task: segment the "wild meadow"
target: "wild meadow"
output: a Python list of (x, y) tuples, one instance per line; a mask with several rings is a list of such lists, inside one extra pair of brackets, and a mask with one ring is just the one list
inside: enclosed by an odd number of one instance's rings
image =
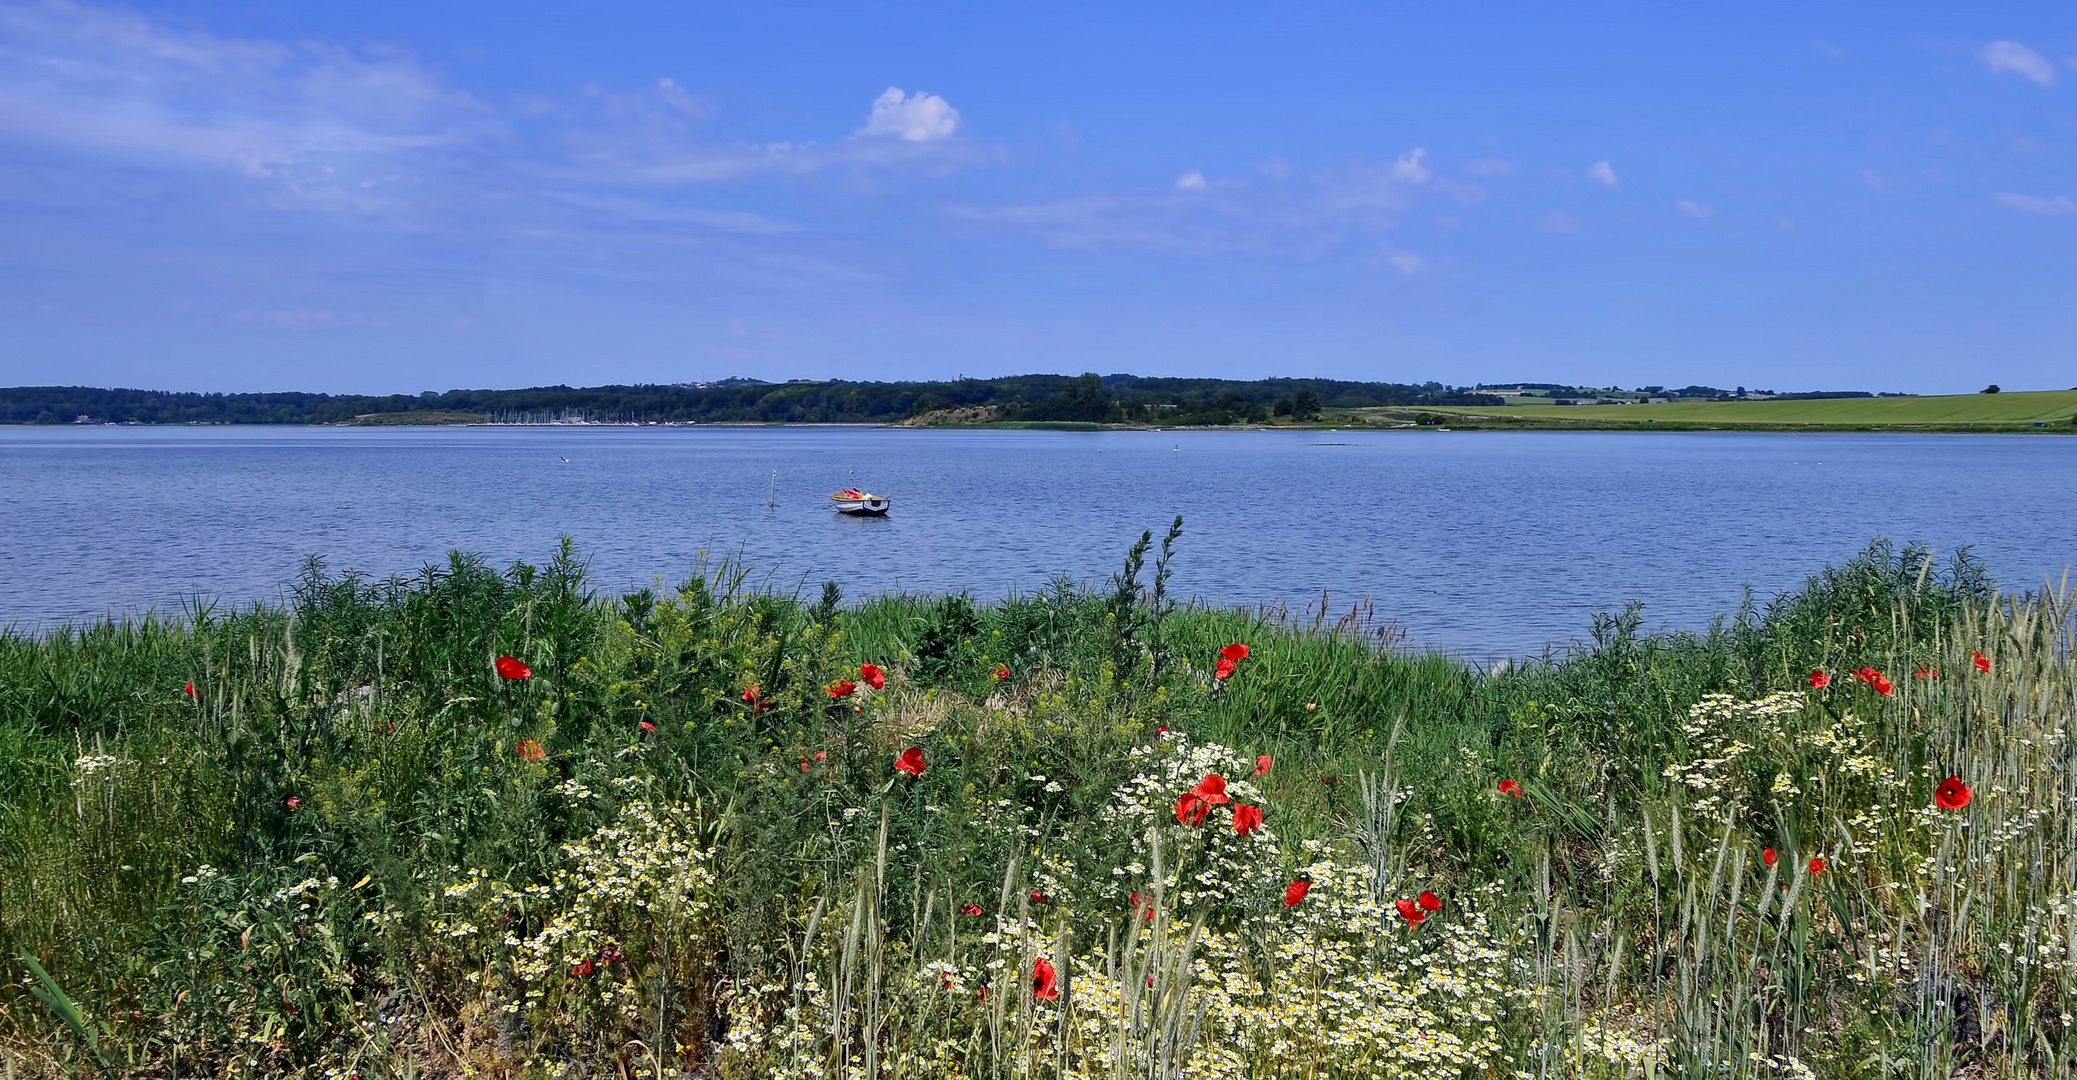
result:
[(1596, 618), (1583, 647), (1491, 669), (1400, 650), (1368, 609), (1230, 611), (1176, 602), (1168, 573), (1188, 546), (1174, 531), (1135, 546), (1111, 582), (1000, 598), (775, 594), (744, 567), (720, 561), (675, 587), (603, 596), (574, 551), (501, 570), (462, 555), (409, 579), (375, 581), (313, 565), (284, 604), (0, 635), (0, 1056), (8, 1076), (1205, 1078), (2062, 1077), (2077, 1075), (2077, 694), (2070, 593), (2000, 594), (1975, 562), (1882, 545), (1699, 633), (1646, 634), (1636, 610)]

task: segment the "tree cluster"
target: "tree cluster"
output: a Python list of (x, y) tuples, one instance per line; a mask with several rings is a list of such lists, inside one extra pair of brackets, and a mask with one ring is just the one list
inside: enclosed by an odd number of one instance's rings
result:
[(1159, 378), (1089, 373), (1077, 376), (1043, 374), (927, 382), (796, 381), (776, 384), (740, 378), (712, 384), (614, 385), (580, 388), (561, 385), (508, 390), (455, 390), (408, 395), (335, 395), (316, 393), (204, 393), (52, 386), (0, 388), (0, 424), (112, 423), (167, 424), (323, 424), (431, 413), (478, 415), (491, 422), (733, 422), (856, 423), (891, 422), (941, 409), (996, 406), (1006, 420), (1064, 422), (1134, 422), (1170, 425), (1220, 425), (1263, 421), (1273, 416), (1312, 419), (1324, 409), (1417, 405), (1498, 405), (1499, 398), (1437, 383), (1407, 384), (1310, 379), (1244, 380)]

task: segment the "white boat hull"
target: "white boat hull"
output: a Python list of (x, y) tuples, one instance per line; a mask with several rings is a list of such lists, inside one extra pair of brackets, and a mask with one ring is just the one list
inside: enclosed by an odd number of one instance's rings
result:
[(835, 507), (839, 513), (857, 516), (876, 516), (885, 515), (891, 507), (890, 501), (882, 497), (869, 497), (862, 499), (839, 499), (834, 502)]

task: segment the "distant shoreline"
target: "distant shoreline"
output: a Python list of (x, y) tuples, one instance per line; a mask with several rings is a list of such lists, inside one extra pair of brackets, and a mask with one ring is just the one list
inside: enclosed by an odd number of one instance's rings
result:
[(477, 420), (420, 419), (399, 415), (376, 422), (282, 423), (257, 422), (197, 422), (173, 423), (117, 422), (78, 424), (0, 423), (0, 428), (60, 430), (94, 428), (265, 428), (288, 429), (424, 428), (633, 429), (678, 428), (836, 428), (938, 430), (1014, 430), (1080, 432), (1216, 432), (1307, 433), (1406, 432), (1462, 433), (1481, 432), (1734, 432), (1822, 434), (1872, 433), (1885, 434), (1998, 434), (2077, 435), (2077, 425), (2046, 423), (1758, 423), (1651, 421), (1566, 421), (1535, 417), (1450, 416), (1448, 423), (1426, 424), (1413, 421), (1375, 422), (1353, 419), (1315, 424), (1248, 424), (1175, 426), (1034, 421), (961, 422), (922, 424), (876, 421), (820, 421), (488, 422)]

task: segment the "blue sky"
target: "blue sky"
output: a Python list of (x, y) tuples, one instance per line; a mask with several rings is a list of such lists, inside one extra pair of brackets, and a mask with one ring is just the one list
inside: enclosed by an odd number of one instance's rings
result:
[(1054, 371), (1469, 382), (1513, 380), (1944, 392), (2077, 386), (2077, 12), (2069, 3), (1784, 3), (913, 5), (453, 2), (91, 4), (0, 0), (0, 382), (362, 392), (753, 377), (891, 379)]

